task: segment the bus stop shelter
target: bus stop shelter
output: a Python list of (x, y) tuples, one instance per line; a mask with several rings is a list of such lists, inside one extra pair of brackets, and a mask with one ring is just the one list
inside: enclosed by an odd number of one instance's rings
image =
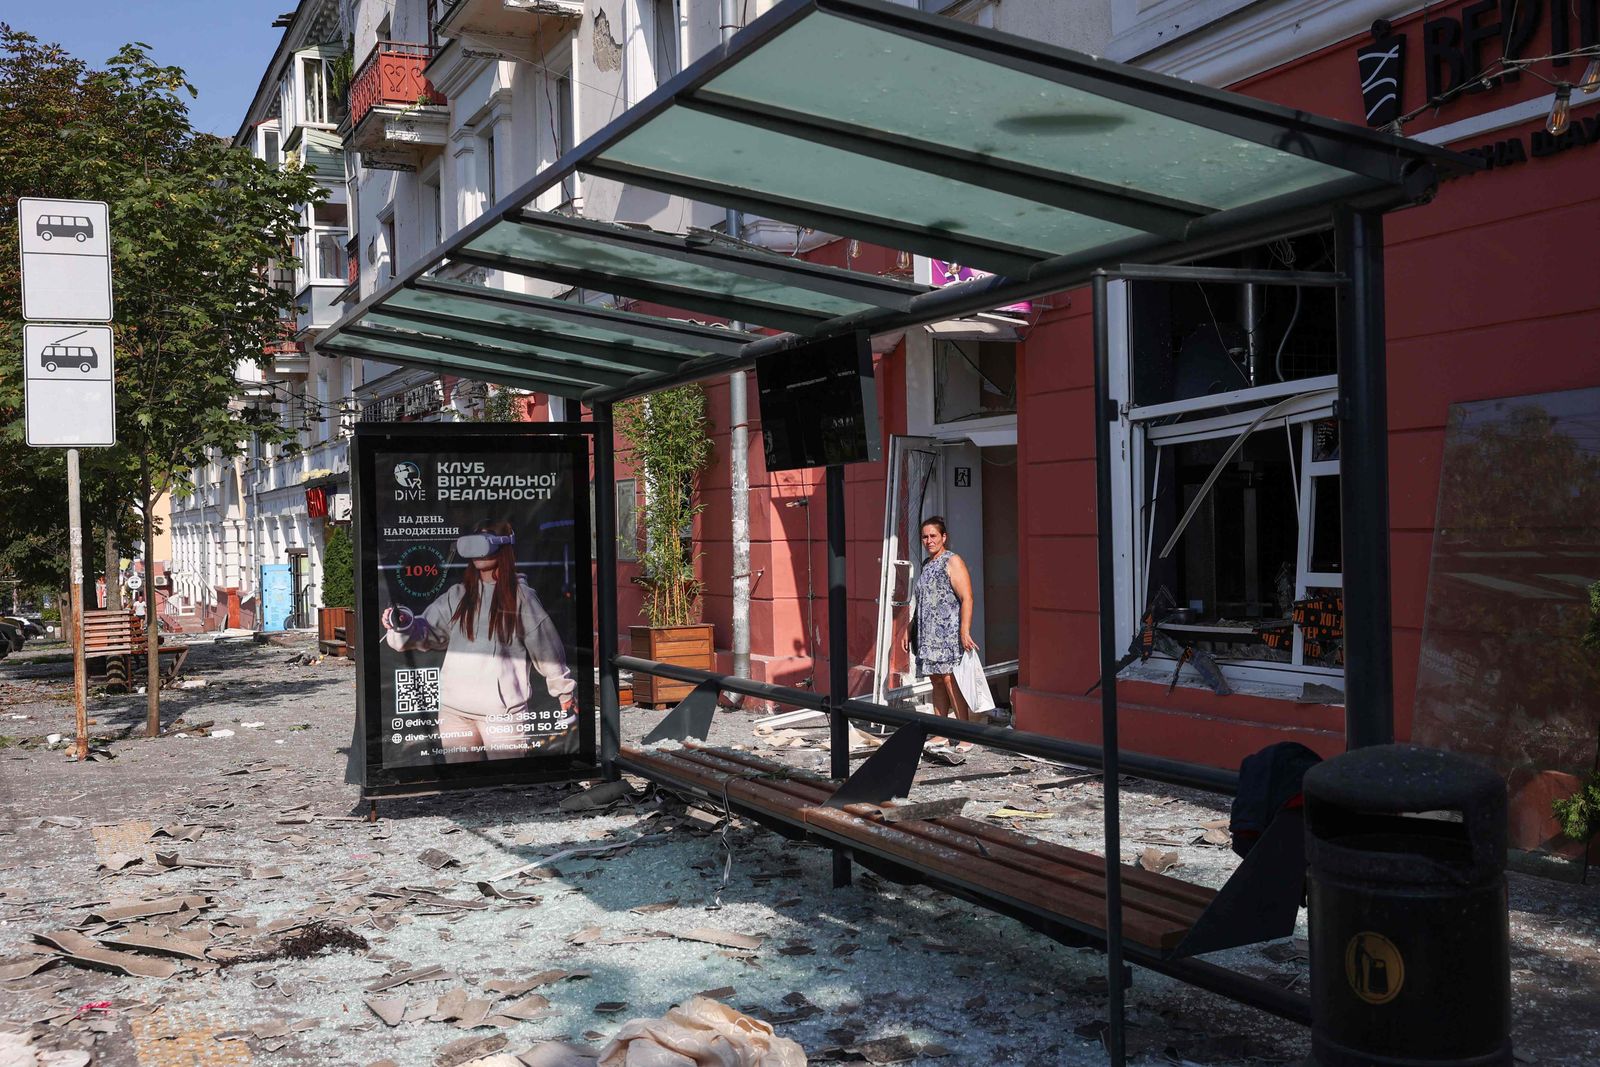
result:
[[(1120, 414), (1107, 400), (1106, 285), (1111, 278), (1162, 278), (1177, 265), (1316, 230), (1334, 230), (1335, 271), (1313, 275), (1272, 270), (1267, 281), (1333, 286), (1337, 292), (1345, 592), (1346, 734), (1350, 747), (1392, 741), (1382, 222), (1385, 211), (1428, 201), (1439, 181), (1477, 166), (1442, 149), (933, 16), (882, 0), (786, 0), (529, 181), (349, 312), (316, 342), (322, 351), (535, 390), (587, 403), (593, 418), (601, 770), (652, 772), (620, 747), (618, 670), (624, 668), (830, 712), (833, 778), (849, 778), (847, 719), (899, 726), (918, 743), (924, 731), (1105, 769), (1105, 920), (1093, 940), (1108, 954), (1112, 1061), (1120, 1063), (1123, 956), (1295, 1019), (1304, 1006), (1203, 961), (1169, 959), (1124, 943), (1117, 782), (1121, 772), (1228, 793), (1236, 776), (1213, 768), (1120, 751), (1117, 741), (1115, 662), (1129, 635), (1116, 633), (1111, 611), (1109, 426)], [(615, 402), (753, 366), (762, 355), (844, 332), (888, 333), (1091, 283), (1095, 298), (1103, 745), (1097, 747), (850, 701), (846, 687), (843, 468), (827, 469), (830, 677), (827, 695), (619, 657), (611, 414)], [(677, 234), (535, 210), (534, 201), (575, 174), (610, 180), (991, 271), (992, 276), (940, 289), (772, 254), (703, 233)], [(475, 266), (678, 311), (680, 319), (469, 284), (440, 274), (451, 265)], [(836, 844), (836, 882), (848, 878), (848, 852)], [(690, 321), (690, 316), (747, 324), (738, 330)], [(904, 777), (881, 760), (872, 774)]]

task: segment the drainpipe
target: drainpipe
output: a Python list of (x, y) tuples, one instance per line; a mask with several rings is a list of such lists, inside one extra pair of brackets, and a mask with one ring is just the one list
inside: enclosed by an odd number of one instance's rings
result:
[[(729, 375), (729, 390), (732, 570), (732, 675), (741, 678), (750, 678), (750, 626), (751, 576), (749, 526), (748, 415), (748, 391), (747, 372), (740, 370)], [(721, 41), (726, 46), (738, 27), (737, 0), (720, 0)], [(725, 227), (730, 238), (737, 240), (742, 236), (742, 216), (737, 210), (728, 209)], [(744, 696), (725, 694), (724, 699), (731, 699), (734, 707), (742, 705)], [(733, 322), (734, 329), (742, 329), (745, 324)]]
[(251, 487), (249, 517), (250, 555), (252, 571), (252, 584), (255, 590), (256, 604), (254, 616), (254, 629), (259, 632), (263, 629), (263, 586), (261, 572), (259, 534), (259, 490), (261, 475), (261, 453), (259, 432), (255, 430), (252, 434), (251, 465)]

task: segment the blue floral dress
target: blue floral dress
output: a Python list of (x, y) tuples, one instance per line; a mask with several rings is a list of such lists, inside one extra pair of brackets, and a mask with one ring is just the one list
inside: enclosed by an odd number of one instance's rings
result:
[(955, 671), (963, 652), (960, 637), (961, 603), (954, 590), (947, 572), (948, 563), (954, 554), (948, 550), (925, 562), (916, 582), (916, 621), (917, 631), (916, 652), (919, 670), (922, 675), (950, 674)]

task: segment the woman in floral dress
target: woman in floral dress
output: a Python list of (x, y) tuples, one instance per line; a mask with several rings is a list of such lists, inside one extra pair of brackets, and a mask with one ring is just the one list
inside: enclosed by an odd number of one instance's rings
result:
[[(948, 536), (943, 516), (931, 516), (921, 526), (921, 543), (928, 556), (916, 582), (915, 601), (916, 653), (919, 671), (931, 679), (934, 708), (939, 714), (970, 722), (970, 711), (953, 676), (964, 651), (979, 648), (970, 635), (974, 606), (970, 574), (962, 559), (947, 548)], [(973, 747), (970, 741), (954, 746), (963, 754)], [(944, 738), (932, 738), (929, 743), (944, 744)]]

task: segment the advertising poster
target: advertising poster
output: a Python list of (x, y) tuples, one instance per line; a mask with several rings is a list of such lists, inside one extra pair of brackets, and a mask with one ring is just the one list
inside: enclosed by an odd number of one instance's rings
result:
[(436, 433), (415, 425), (358, 427), (356, 443), (360, 533), (357, 564), (360, 638), (363, 783), (369, 794), (563, 777), (593, 760), (592, 669), (588, 545), (588, 445), (584, 433), (438, 423)]

